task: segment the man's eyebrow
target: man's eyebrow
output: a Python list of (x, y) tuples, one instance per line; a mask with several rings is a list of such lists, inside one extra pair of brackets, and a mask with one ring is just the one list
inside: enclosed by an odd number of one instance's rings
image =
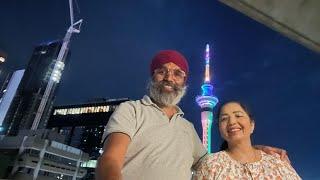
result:
[(233, 114), (239, 113), (243, 114), (243, 112), (241, 111), (233, 111)]
[(228, 116), (228, 114), (224, 113), (219, 116)]

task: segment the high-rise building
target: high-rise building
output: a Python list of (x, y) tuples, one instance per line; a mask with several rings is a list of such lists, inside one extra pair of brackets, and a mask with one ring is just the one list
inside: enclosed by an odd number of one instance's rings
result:
[(211, 153), (211, 128), (213, 120), (213, 109), (216, 105), (218, 102), (218, 98), (214, 96), (213, 91), (213, 85), (211, 84), (210, 67), (210, 49), (208, 44), (206, 45), (205, 58), (205, 76), (203, 85), (201, 87), (202, 91), (202, 95), (196, 97), (196, 101), (201, 108), (201, 119), (203, 131), (202, 136), (202, 140), (203, 144), (207, 149), (208, 153)]
[(18, 90), (14, 99), (14, 103), (10, 107), (9, 112), (5, 118), (8, 123), (8, 126), (6, 132), (7, 135), (16, 135), (20, 129), (30, 129), (32, 125), (39, 108), (42, 99), (47, 98), (47, 102), (42, 113), (41, 120), (38, 126), (39, 129), (43, 129), (46, 125), (50, 115), (53, 105), (53, 101), (55, 97), (55, 91), (57, 87), (58, 83), (54, 84), (50, 92), (48, 97), (45, 97), (44, 96), (45, 91), (51, 76), (52, 76), (53, 70), (56, 63), (59, 52), (62, 45), (62, 41), (54, 41), (52, 42), (44, 43), (37, 46), (35, 48), (32, 55), (20, 84)]
[(97, 100), (87, 103), (73, 105), (57, 106), (53, 108), (52, 114), (48, 122), (47, 129), (51, 129), (66, 137), (64, 144), (80, 149), (84, 152), (89, 154), (90, 160), (86, 163), (81, 166), (87, 168), (88, 172), (86, 179), (93, 179), (94, 175), (94, 170), (98, 158), (101, 154), (102, 148), (103, 147), (102, 140), (102, 136), (104, 132), (105, 125), (106, 125), (111, 115), (119, 104), (130, 99), (126, 98), (123, 98), (121, 99), (105, 99)]
[(8, 126), (8, 122), (5, 121), (7, 114), (11, 114), (10, 113), (9, 109), (12, 104), (14, 104), (14, 101), (13, 101), (22, 78), (25, 70), (18, 70), (14, 72), (11, 77), (10, 80), (7, 80), (9, 76), (9, 73), (8, 75), (3, 83), (1, 87), (0, 93), (0, 135), (3, 134), (5, 134), (5, 130), (6, 132)]
[[(27, 179), (58, 179), (73, 180), (80, 179), (86, 175), (86, 170), (80, 167), (84, 162), (88, 162), (89, 155), (76, 148), (63, 144), (64, 140), (63, 136), (53, 131), (44, 129), (48, 121), (55, 97), (55, 92), (61, 77), (64, 67), (68, 60), (70, 41), (72, 34), (76, 33), (80, 33), (80, 28), (82, 23), (82, 19), (74, 22), (73, 1), (69, 0), (70, 20), (70, 25), (65, 36), (62, 40), (40, 44), (35, 48), (18, 88), (15, 85), (16, 91), (15, 96), (10, 96), (10, 104), (4, 103), (1, 112), (2, 122), (5, 122), (5, 127), (1, 130), (5, 130), (5, 135), (0, 135), (0, 159), (9, 161), (6, 162), (0, 161), (0, 178)], [(0, 52), (0, 64), (6, 60), (6, 56), (3, 56)], [(10, 94), (4, 93), (3, 98)], [(6, 79), (4, 84), (6, 87)], [(7, 171), (3, 171), (6, 167)], [(10, 170), (11, 174), (7, 174)]]

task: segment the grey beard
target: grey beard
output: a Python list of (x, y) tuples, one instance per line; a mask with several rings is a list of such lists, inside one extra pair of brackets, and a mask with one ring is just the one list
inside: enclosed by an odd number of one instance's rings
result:
[(148, 84), (148, 86), (149, 96), (155, 101), (161, 105), (166, 106), (173, 106), (177, 105), (185, 94), (186, 92), (187, 86), (179, 87), (180, 86), (169, 84), (173, 86), (174, 91), (170, 93), (166, 92), (162, 92), (162, 90), (161, 90), (166, 82), (161, 81), (159, 82), (155, 82), (152, 80), (150, 80)]

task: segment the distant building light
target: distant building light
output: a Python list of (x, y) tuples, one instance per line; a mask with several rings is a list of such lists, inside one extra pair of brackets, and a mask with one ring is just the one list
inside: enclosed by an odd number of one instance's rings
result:
[(5, 62), (5, 58), (4, 57), (0, 57), (0, 61), (1, 63)]
[(102, 148), (100, 148), (99, 153), (102, 154), (104, 152)]
[(89, 161), (82, 163), (81, 166), (82, 167), (96, 168), (97, 164), (97, 160), (89, 160)]
[(63, 70), (65, 65), (63, 62), (59, 61), (58, 62), (57, 60), (56, 65), (59, 70)]
[(61, 71), (58, 70), (54, 70), (52, 73), (51, 79), (55, 82), (58, 83), (60, 81), (62, 73), (61, 75)]
[(62, 72), (64, 68), (65, 64), (63, 62), (59, 61), (57, 61), (55, 65), (54, 69), (52, 73), (51, 78), (54, 82), (59, 83), (61, 78)]
[(74, 108), (62, 109), (55, 109), (53, 115), (68, 115), (81, 114), (94, 113), (98, 113), (109, 112), (110, 111), (110, 107), (108, 106), (91, 106), (89, 107)]

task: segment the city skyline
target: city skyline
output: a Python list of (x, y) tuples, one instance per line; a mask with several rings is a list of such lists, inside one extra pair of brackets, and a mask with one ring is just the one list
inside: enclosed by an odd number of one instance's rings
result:
[[(286, 149), (294, 167), (303, 179), (316, 179), (320, 177), (318, 170), (320, 157), (315, 155), (320, 149), (320, 144), (317, 140), (320, 136), (317, 132), (317, 128), (320, 124), (312, 115), (320, 110), (318, 102), (320, 89), (320, 55), (311, 51), (217, 1), (191, 2), (158, 0), (151, 2), (147, 1), (135, 2), (128, 1), (116, 2), (98, 2), (92, 3), (79, 0), (80, 15), (84, 20), (81, 34), (72, 39), (70, 63), (65, 67), (55, 105), (83, 103), (89, 99), (102, 97), (140, 99), (146, 91), (146, 87), (149, 76), (149, 64), (153, 55), (161, 49), (175, 49), (182, 52), (188, 59), (190, 66), (190, 76), (188, 80), (188, 91), (181, 104), (183, 110), (187, 119), (194, 123), (200, 137), (201, 137), (200, 109), (194, 101), (195, 96), (201, 93), (199, 89), (203, 80), (203, 48), (206, 43), (210, 44), (215, 51), (213, 64), (215, 73), (214, 87), (219, 100), (234, 99), (244, 100), (251, 108), (256, 121), (256, 130), (254, 136), (254, 144), (265, 144)], [(0, 8), (0, 19), (2, 23), (0, 30), (0, 49), (7, 53), (7, 61), (3, 65), (10, 67), (12, 71), (25, 68), (31, 56), (33, 48), (40, 43), (57, 39), (62, 39), (69, 24), (68, 1), (46, 2), (37, 0), (32, 3), (14, 0), (3, 2)], [(212, 141), (219, 144), (221, 140), (214, 121), (212, 137)], [(212, 151), (218, 151), (216, 146)]]

